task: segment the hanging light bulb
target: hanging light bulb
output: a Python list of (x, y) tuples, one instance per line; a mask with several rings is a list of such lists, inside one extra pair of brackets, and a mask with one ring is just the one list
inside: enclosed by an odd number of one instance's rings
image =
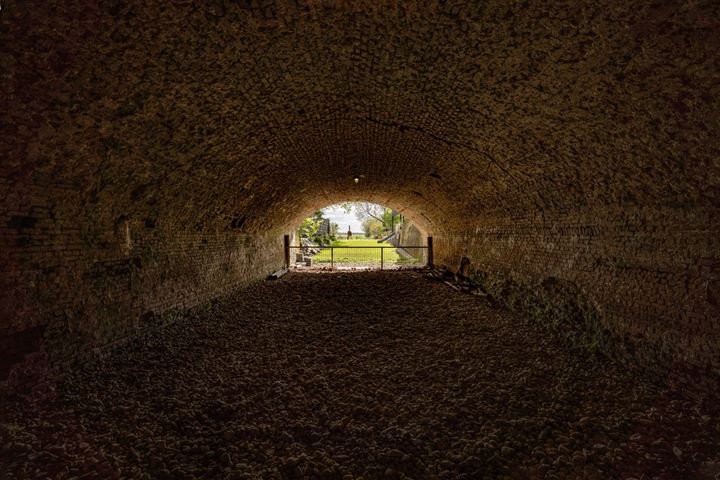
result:
[(354, 179), (353, 179), (356, 184), (359, 183), (360, 179), (359, 177), (355, 176)]

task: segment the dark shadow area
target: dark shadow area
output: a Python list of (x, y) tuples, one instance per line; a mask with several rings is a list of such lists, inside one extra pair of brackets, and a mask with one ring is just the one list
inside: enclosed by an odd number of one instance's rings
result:
[(474, 296), (458, 292), (419, 273), (388, 272), (301, 274), (291, 272), (275, 282), (266, 282), (221, 298), (115, 351), (109, 358), (66, 372), (55, 401), (16, 401), (2, 405), (4, 448), (0, 468), (19, 478), (96, 474), (103, 477), (204, 478), (559, 478), (710, 478), (719, 471), (717, 416), (707, 405), (661, 388), (606, 358), (578, 348), (501, 308), (492, 308)]

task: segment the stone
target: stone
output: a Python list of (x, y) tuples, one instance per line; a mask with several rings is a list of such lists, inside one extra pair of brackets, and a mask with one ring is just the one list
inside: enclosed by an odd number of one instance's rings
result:
[[(8, 0), (2, 4), (1, 44), (14, 46), (2, 53), (0, 171), (0, 348), (20, 358), (43, 349), (59, 362), (76, 361), (150, 328), (154, 318), (168, 318), (259, 280), (284, 265), (282, 240), (308, 213), (329, 204), (359, 199), (386, 203), (435, 239), (434, 262), (471, 276), (479, 274), (491, 301), (562, 333), (578, 347), (645, 370), (658, 381), (696, 388), (699, 396), (719, 388), (720, 273), (720, 161), (717, 2), (686, 2), (678, 9), (663, 2), (481, 2), (340, 2), (214, 2), (119, 1), (34, 4)], [(14, 361), (0, 367), (1, 382), (23, 367)], [(21, 334), (35, 328), (43, 342), (26, 344)]]

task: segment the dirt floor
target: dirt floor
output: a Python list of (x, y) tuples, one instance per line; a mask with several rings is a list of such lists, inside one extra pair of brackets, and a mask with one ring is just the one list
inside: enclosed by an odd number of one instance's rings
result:
[(326, 478), (330, 479), (419, 478), (476, 479), (484, 478), (651, 479), (720, 478), (720, 423), (716, 412), (651, 384), (599, 357), (573, 351), (537, 327), (528, 326), (508, 312), (486, 306), (475, 297), (431, 281), (416, 272), (367, 272), (359, 273), (291, 273), (276, 282), (266, 282), (225, 299), (126, 347), (110, 358), (68, 375), (55, 400), (32, 402), (11, 399), (0, 406), (0, 478)]

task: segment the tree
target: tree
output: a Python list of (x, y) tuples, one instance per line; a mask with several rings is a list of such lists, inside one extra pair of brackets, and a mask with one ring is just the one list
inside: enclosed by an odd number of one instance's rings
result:
[(383, 230), (383, 224), (380, 220), (370, 217), (368, 217), (362, 221), (362, 227), (366, 237), (378, 238), (382, 236)]
[(305, 238), (311, 238), (315, 236), (320, 225), (320, 221), (317, 220), (312, 217), (307, 217), (309, 218), (304, 219), (299, 228), (299, 233), (300, 237)]
[(353, 202), (349, 203), (343, 204), (343, 208), (349, 213), (354, 211), (357, 219), (362, 222), (368, 218), (374, 218), (382, 223), (383, 219), (382, 216), (386, 208), (380, 205), (368, 202)]
[(322, 223), (324, 219), (322, 211), (315, 211), (313, 215), (304, 219), (300, 226), (299, 231), (300, 237), (307, 238), (313, 238), (317, 236), (318, 229)]
[(314, 218), (316, 221), (321, 222), (324, 220), (324, 215), (321, 209), (313, 213), (312, 218)]
[(354, 212), (357, 219), (363, 223), (369, 219), (377, 220), (381, 225), (381, 229), (388, 232), (393, 230), (395, 226), (401, 222), (402, 216), (393, 210), (380, 205), (368, 202), (350, 202), (342, 204), (343, 209), (349, 213)]

